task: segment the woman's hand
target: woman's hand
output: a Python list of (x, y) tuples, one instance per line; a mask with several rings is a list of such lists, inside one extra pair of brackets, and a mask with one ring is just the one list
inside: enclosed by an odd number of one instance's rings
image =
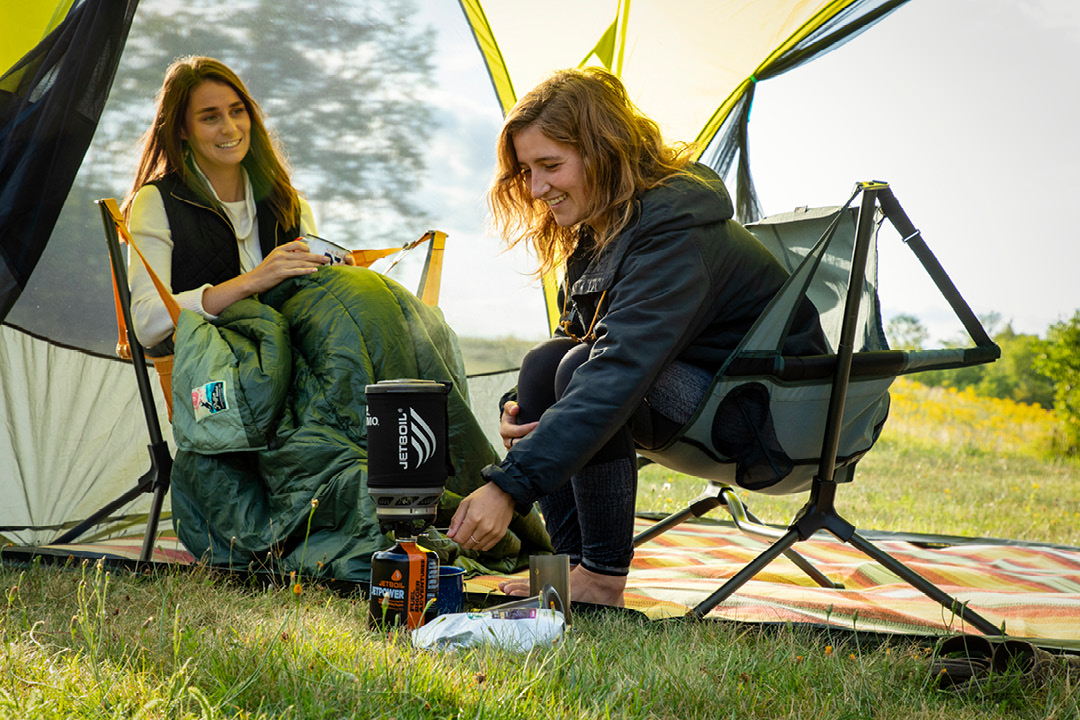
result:
[(301, 240), (297, 239), (283, 245), (278, 246), (253, 270), (212, 287), (204, 291), (202, 299), (203, 310), (212, 315), (218, 315), (231, 304), (243, 298), (272, 289), (286, 279), (313, 273), (329, 261), (326, 257), (308, 252), (308, 246)]
[(514, 502), (510, 495), (505, 492), (492, 482), (488, 482), (462, 500), (451, 521), (447, 536), (465, 549), (483, 551), (491, 549), (503, 538), (513, 516)]
[(310, 253), (307, 245), (299, 238), (283, 245), (278, 246), (255, 268), (247, 274), (252, 294), (266, 291), (275, 287), (284, 280), (289, 278), (313, 273), (330, 260), (326, 256)]
[(500, 435), (503, 439), (504, 447), (509, 451), (512, 447), (514, 442), (524, 437), (537, 427), (538, 422), (522, 424), (517, 424), (516, 419), (520, 409), (517, 403), (513, 401), (507, 401), (504, 405), (500, 420)]

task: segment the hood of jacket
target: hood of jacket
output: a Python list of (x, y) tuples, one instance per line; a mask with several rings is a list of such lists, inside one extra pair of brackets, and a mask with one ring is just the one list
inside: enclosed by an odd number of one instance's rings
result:
[(706, 165), (695, 164), (688, 166), (687, 173), (674, 176), (634, 199), (632, 217), (624, 230), (617, 235), (601, 253), (595, 254), (584, 247), (572, 256), (568, 265), (568, 277), (571, 281), (571, 294), (577, 296), (603, 291), (609, 286), (620, 264), (633, 247), (635, 239), (662, 233), (679, 233), (699, 227), (723, 222), (734, 218), (734, 208), (729, 193), (718, 175)]

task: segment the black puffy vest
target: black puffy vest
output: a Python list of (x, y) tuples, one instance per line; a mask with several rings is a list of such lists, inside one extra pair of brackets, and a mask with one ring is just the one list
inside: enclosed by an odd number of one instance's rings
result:
[[(215, 209), (182, 182), (178, 174), (173, 173), (150, 183), (158, 188), (166, 213), (173, 242), (171, 287), (173, 294), (194, 289), (206, 284), (216, 285), (241, 274), (238, 243), (233, 227), (223, 212)], [(300, 235), (299, 225), (283, 231), (266, 200), (256, 202), (256, 218), (261, 249), (264, 258), (278, 245), (287, 243)], [(145, 351), (149, 357), (167, 356), (174, 352), (172, 336)]]
[[(210, 207), (206, 201), (185, 185), (177, 174), (171, 174), (151, 183), (159, 189), (167, 216), (173, 241), (172, 264), (172, 292), (177, 293), (196, 288), (207, 283), (216, 285), (241, 274), (238, 244), (233, 227), (223, 212)], [(261, 249), (264, 258), (278, 245), (289, 242), (300, 235), (298, 226), (286, 230), (281, 227), (266, 200), (256, 202), (256, 218)]]

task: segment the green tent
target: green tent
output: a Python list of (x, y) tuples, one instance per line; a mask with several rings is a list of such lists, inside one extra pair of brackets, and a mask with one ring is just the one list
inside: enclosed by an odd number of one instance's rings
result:
[[(0, 428), (0, 537), (16, 545), (46, 545), (129, 489), (146, 469), (146, 431), (131, 368), (112, 355), (115, 334), (108, 266), (95, 198), (126, 193), (138, 134), (149, 122), (152, 95), (168, 63), (178, 54), (213, 54), (240, 70), (290, 148), (299, 183), (339, 235), (358, 229), (353, 247), (404, 244), (440, 220), (411, 205), (410, 190), (440, 174), (438, 147), (423, 133), (440, 123), (434, 53), (444, 52), (428, 16), (448, 10), (439, 0), (354, 3), (325, 0), (303, 4), (206, 2), (192, 5), (161, 0), (41, 0), (0, 5), (0, 314)], [(453, 11), (469, 28), (496, 91), (463, 99), (476, 107), (504, 108), (549, 70), (598, 62), (621, 74), (642, 108), (656, 117), (672, 140), (697, 141), (703, 159), (727, 175), (738, 159), (736, 185), (744, 217), (757, 213), (749, 171), (747, 127), (755, 84), (811, 60), (860, 32), (902, 4), (903, 0), (757, 2), (628, 0), (599, 3), (552, 3), (527, 8), (515, 2), (463, 0)], [(520, 269), (480, 275), (478, 258), (500, 257), (496, 241), (455, 246), (451, 231), (446, 272), (461, 277), (467, 290), (444, 292), (445, 315), (488, 312), (497, 278), (520, 277)], [(515, 359), (486, 349), (468, 364), (474, 411), (495, 435), (494, 401), (510, 377)], [(139, 530), (149, 506), (149, 496), (139, 496), (85, 536), (88, 540)], [(545, 331), (542, 321), (528, 331), (491, 324), (490, 336), (536, 337)], [(474, 128), (443, 128), (463, 142)], [(455, 198), (457, 205), (481, 207), (481, 197)], [(487, 156), (479, 156), (473, 172), (489, 173)], [(395, 271), (408, 274), (418, 263), (407, 258)], [(491, 148), (494, 138), (482, 137), (476, 143)], [(463, 258), (466, 269), (454, 269), (454, 258)], [(37, 114), (52, 111), (48, 126)]]

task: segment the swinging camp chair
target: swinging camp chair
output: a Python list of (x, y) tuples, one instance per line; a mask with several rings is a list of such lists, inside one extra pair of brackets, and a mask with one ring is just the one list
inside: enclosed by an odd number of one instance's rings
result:
[[(867, 540), (837, 512), (834, 502), (839, 484), (853, 481), (855, 465), (877, 440), (889, 410), (888, 388), (898, 375), (936, 369), (964, 367), (996, 360), (1001, 355), (884, 182), (859, 183), (843, 208), (804, 210), (769, 218), (748, 227), (792, 274), (713, 381), (711, 389), (693, 417), (670, 444), (656, 451), (639, 450), (642, 456), (677, 471), (709, 480), (707, 490), (686, 507), (636, 536), (635, 547), (688, 519), (723, 505), (743, 532), (773, 541), (769, 547), (691, 611), (700, 619), (783, 553), (822, 587), (839, 587), (791, 548), (823, 529), (856, 548), (982, 632), (994, 636), (1003, 631)], [(889, 349), (882, 329), (877, 296), (877, 230), (883, 218), (890, 221), (932, 279), (974, 342), (974, 347), (910, 352)], [(825, 355), (792, 357), (779, 354), (795, 311), (804, 295), (816, 305), (831, 352)], [(774, 495), (809, 492), (809, 499), (787, 528), (763, 524), (746, 509), (733, 487)]]
[[(143, 261), (175, 324), (179, 316), (179, 308), (166, 287), (162, 284), (133, 241), (114, 198), (96, 200), (101, 212), (111, 266), (118, 330), (117, 355), (132, 362), (150, 438), (150, 469), (136, 481), (135, 486), (91, 515), (55, 540), (56, 545), (73, 542), (91, 528), (108, 521), (111, 515), (143, 493), (153, 493), (139, 561), (145, 563), (151, 559), (162, 507), (169, 488), (172, 464), (172, 457), (163, 436), (146, 364), (146, 356), (133, 331), (125, 256), (121, 248), (121, 242), (127, 243)], [(430, 230), (414, 241), (397, 248), (352, 250), (356, 266), (368, 267), (381, 258), (399, 254), (390, 267), (405, 253), (425, 243), (430, 244), (416, 295), (427, 305), (438, 305), (444, 247), (447, 236), (443, 231)], [(170, 419), (172, 415), (171, 369), (172, 355), (162, 358), (152, 358), (161, 383)]]

